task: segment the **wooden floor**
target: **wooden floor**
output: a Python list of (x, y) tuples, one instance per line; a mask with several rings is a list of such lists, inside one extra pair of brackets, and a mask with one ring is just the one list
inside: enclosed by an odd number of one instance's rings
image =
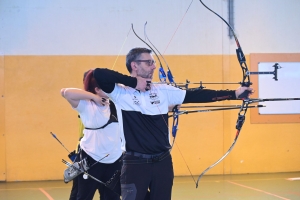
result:
[[(174, 200), (190, 200), (201, 199), (210, 200), (208, 199), (217, 200), (265, 200), (281, 199), (288, 200), (300, 200), (300, 172), (296, 172), (294, 173), (259, 174), (244, 175), (204, 176), (199, 183), (199, 187), (196, 189), (192, 177), (175, 177), (172, 198)], [(66, 184), (62, 181), (41, 181), (37, 182), (0, 182), (0, 200), (64, 200), (68, 199), (71, 187), (71, 183)], [(99, 199), (99, 194), (96, 193), (94, 199)]]

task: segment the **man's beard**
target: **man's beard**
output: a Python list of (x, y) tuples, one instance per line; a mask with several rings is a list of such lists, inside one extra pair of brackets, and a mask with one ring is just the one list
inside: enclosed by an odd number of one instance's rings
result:
[(146, 73), (148, 74), (142, 73), (137, 73), (137, 76), (147, 79), (152, 79), (153, 75), (153, 73)]

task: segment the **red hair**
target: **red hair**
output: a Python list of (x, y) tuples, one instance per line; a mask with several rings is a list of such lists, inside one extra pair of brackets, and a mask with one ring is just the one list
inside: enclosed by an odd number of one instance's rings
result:
[(89, 70), (88, 72), (87, 70), (85, 77), (83, 81), (84, 86), (84, 90), (85, 90), (94, 94), (96, 94), (95, 88), (97, 87), (100, 88), (95, 79), (93, 75), (94, 70)]

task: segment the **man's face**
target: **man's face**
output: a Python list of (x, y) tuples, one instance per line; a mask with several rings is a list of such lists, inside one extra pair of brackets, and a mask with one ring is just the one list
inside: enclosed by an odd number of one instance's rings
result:
[(153, 74), (155, 70), (156, 66), (155, 64), (155, 60), (154, 60), (152, 55), (148, 53), (142, 53), (140, 57), (135, 61), (134, 62), (136, 66), (136, 75), (146, 79), (151, 79), (153, 78)]

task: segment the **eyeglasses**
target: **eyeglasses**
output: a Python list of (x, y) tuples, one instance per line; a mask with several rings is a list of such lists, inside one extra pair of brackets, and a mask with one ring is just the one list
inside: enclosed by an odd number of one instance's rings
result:
[(151, 66), (157, 62), (154, 60), (135, 60), (135, 62), (144, 62), (149, 66)]

